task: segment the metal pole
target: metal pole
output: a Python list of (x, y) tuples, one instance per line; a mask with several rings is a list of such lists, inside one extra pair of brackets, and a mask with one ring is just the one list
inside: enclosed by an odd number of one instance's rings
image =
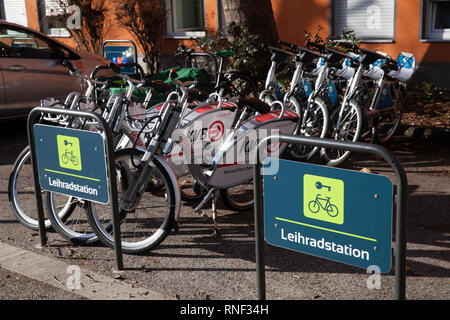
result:
[(34, 181), (35, 194), (37, 207), (38, 221), (39, 232), (40, 238), (40, 244), (43, 248), (47, 243), (47, 237), (46, 233), (44, 212), (42, 199), (42, 195), (39, 181), (37, 161), (35, 146), (33, 125), (35, 124), (37, 116), (41, 114), (31, 112), (27, 120), (28, 142), (29, 140), (31, 160), (32, 164)]
[(115, 165), (115, 159), (113, 141), (112, 133), (108, 125), (104, 122), (106, 137), (108, 161), (108, 173), (110, 188), (110, 192), (111, 202), (113, 210), (112, 215), (113, 225), (114, 241), (114, 245), (116, 268), (118, 271), (123, 270), (123, 258), (121, 240), (121, 236), (119, 214), (118, 204), (117, 185)]
[(257, 292), (259, 300), (266, 300), (265, 277), (264, 245), (264, 227), (263, 222), (264, 212), (262, 197), (262, 188), (261, 165), (258, 158), (257, 162), (254, 166), (254, 203), (255, 237), (255, 248), (256, 264), (257, 286)]
[[(263, 206), (262, 182), (260, 170), (261, 166), (259, 151), (262, 146), (266, 146), (271, 139), (276, 139), (277, 141), (292, 144), (301, 144), (311, 146), (347, 150), (352, 152), (378, 155), (388, 162), (395, 172), (397, 181), (396, 226), (395, 274), (395, 295), (397, 300), (404, 300), (406, 297), (406, 236), (407, 198), (407, 177), (403, 167), (394, 155), (381, 146), (366, 143), (354, 142), (349, 142), (300, 136), (278, 135), (271, 135), (261, 140), (258, 145), (255, 157), (254, 181), (255, 185), (255, 240), (257, 259), (257, 276), (259, 297), (265, 298), (265, 279), (260, 279), (264, 274), (264, 265), (259, 265), (258, 263), (264, 263), (264, 255), (263, 246), (264, 236), (259, 233), (264, 229), (263, 222)], [(258, 258), (261, 254), (263, 256)]]

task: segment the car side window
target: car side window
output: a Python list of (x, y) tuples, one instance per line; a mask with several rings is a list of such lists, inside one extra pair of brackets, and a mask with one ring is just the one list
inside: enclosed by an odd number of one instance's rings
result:
[(44, 59), (51, 59), (55, 57), (55, 51), (51, 45), (46, 41), (31, 33), (29, 33), (19, 29), (15, 29), (8, 27), (2, 27), (0, 30), (0, 57), (19, 58)]

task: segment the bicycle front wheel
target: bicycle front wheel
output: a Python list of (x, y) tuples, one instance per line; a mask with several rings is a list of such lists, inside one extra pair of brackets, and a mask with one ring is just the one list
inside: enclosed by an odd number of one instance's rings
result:
[[(178, 199), (176, 191), (176, 181), (161, 163), (155, 160), (150, 163), (152, 172), (146, 184), (143, 196), (134, 207), (120, 210), (122, 248), (124, 253), (138, 253), (153, 249), (165, 239), (173, 227), (175, 222), (176, 207)], [(110, 247), (114, 247), (114, 238), (112, 230), (112, 205), (101, 205), (96, 203), (88, 202), (86, 207), (89, 221), (93, 229), (103, 243)], [(134, 149), (126, 149), (115, 152), (116, 166), (116, 173), (119, 201), (124, 191), (128, 188), (132, 176), (136, 171), (134, 165), (139, 163), (143, 153)]]
[[(96, 242), (99, 239), (92, 229), (87, 218), (85, 209), (86, 201), (73, 197), (55, 193), (47, 192), (46, 203), (48, 216), (54, 229), (64, 238), (78, 245), (84, 245)], [(70, 216), (62, 219), (59, 212), (63, 212), (66, 210), (71, 210)]]
[[(8, 196), (12, 210), (18, 221), (31, 230), (39, 230), (38, 222), (33, 173), (31, 159), (31, 153), (30, 146), (27, 146), (20, 154), (16, 160), (12, 171), (10, 175), (8, 189)], [(74, 208), (73, 206), (67, 206), (60, 210), (56, 213), (61, 221), (64, 221), (72, 212)], [(46, 218), (45, 223), (46, 230), (47, 229), (51, 228), (51, 221)]]
[[(308, 114), (306, 115), (304, 124), (302, 127), (302, 120), (299, 120), (300, 124), (298, 130), (296, 131), (298, 135), (309, 137), (325, 138), (328, 128), (329, 115), (327, 106), (323, 99), (317, 97), (311, 104)], [(310, 160), (318, 152), (320, 148), (318, 147), (302, 145), (292, 145), (290, 154), (295, 160), (304, 161)], [(301, 117), (303, 116), (302, 111), (297, 111)], [(295, 103), (299, 105), (299, 102), (295, 99)]]
[(252, 98), (257, 97), (257, 85), (251, 77), (244, 74), (238, 73), (234, 73), (229, 76), (227, 85), (219, 90), (219, 94), (224, 98), (237, 98), (235, 97), (244, 98)]
[[(337, 126), (337, 122), (340, 108), (337, 108), (330, 117), (330, 138), (340, 141), (346, 141), (357, 142), (359, 139), (361, 134), (363, 119), (363, 115), (360, 107), (356, 101), (352, 100), (344, 107), (343, 115), (339, 126)], [(324, 163), (330, 166), (337, 166), (341, 164), (350, 156), (351, 152), (339, 149), (325, 148), (321, 148), (321, 156)]]

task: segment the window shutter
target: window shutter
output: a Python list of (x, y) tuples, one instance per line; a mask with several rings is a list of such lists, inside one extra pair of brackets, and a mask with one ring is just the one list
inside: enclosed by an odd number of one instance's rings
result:
[(18, 24), (25, 26), (28, 26), (27, 15), (26, 9), (25, 0), (0, 0), (0, 4), (1, 18), (6, 21)]
[[(65, 9), (68, 5), (67, 0), (58, 1), (56, 0), (39, 0), (39, 9), (42, 17), (41, 19), (42, 31), (48, 35), (58, 37), (69, 37), (70, 33), (69, 32), (62, 21), (60, 15), (64, 14)], [(62, 6), (58, 4), (62, 2)]]
[[(45, 16), (56, 16), (64, 13), (64, 9), (60, 6), (58, 1), (54, 0), (41, 0), (40, 3), (40, 7), (41, 13), (45, 14)], [(63, 4), (68, 5), (66, 1), (61, 1)]]
[(334, 35), (339, 36), (344, 29), (350, 30), (354, 31), (359, 40), (393, 40), (395, 33), (395, 16), (396, 0), (334, 0)]

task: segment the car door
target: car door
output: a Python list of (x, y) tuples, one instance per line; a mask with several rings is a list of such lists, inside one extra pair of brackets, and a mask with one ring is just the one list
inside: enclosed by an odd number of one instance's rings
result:
[(32, 108), (39, 105), (41, 99), (45, 97), (52, 97), (63, 99), (71, 91), (80, 89), (78, 79), (71, 76), (68, 71), (62, 64), (62, 48), (60, 48), (50, 40), (21, 28), (4, 25), (0, 27), (0, 67), (3, 77), (6, 106), (6, 112), (10, 115), (27, 113)]

